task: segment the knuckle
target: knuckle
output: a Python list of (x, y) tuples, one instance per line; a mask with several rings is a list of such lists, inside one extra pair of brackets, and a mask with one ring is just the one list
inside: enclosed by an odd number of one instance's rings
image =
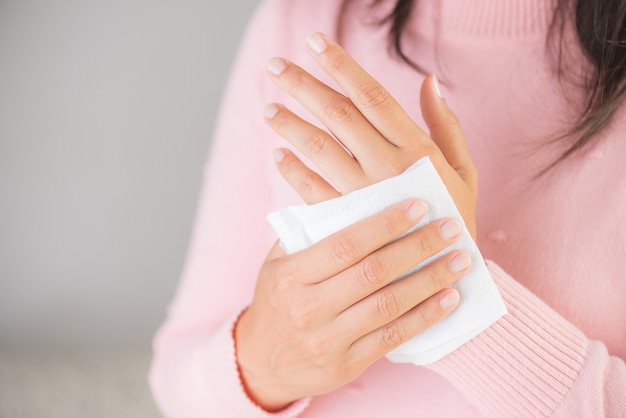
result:
[(339, 361), (334, 363), (331, 371), (330, 372), (330, 376), (333, 380), (338, 381), (347, 381), (351, 380), (354, 376), (354, 372), (352, 364), (348, 361)]
[(399, 219), (398, 212), (393, 213), (387, 214), (381, 218), (379, 224), (382, 229), (388, 236), (395, 237), (402, 231), (403, 222), (399, 220), (405, 218), (405, 216)]
[(276, 274), (280, 281), (293, 281), (295, 274), (296, 270), (290, 261), (286, 260), (277, 264), (276, 269)]
[(473, 179), (474, 183), (477, 183), (479, 178), (478, 170), (473, 161), (471, 161), (468, 165), (468, 170), (471, 174), (471, 176)]
[(326, 119), (332, 122), (340, 122), (344, 121), (349, 120), (352, 112), (352, 104), (349, 99), (343, 96), (339, 96), (332, 99), (326, 106), (324, 110), (324, 115)]
[(432, 288), (437, 290), (442, 289), (445, 285), (444, 281), (444, 277), (440, 272), (433, 268), (429, 268), (424, 272), (426, 275), (426, 279)]
[[(376, 168), (376, 172), (374, 176), (370, 177), (371, 182), (377, 182), (389, 177), (393, 177), (402, 173), (409, 165), (403, 165), (402, 163), (392, 156), (388, 156), (381, 153), (377, 161)], [(380, 174), (384, 174), (381, 179)]]
[(432, 232), (430, 228), (423, 228), (414, 233), (412, 239), (417, 253), (425, 257), (429, 256), (435, 252), (436, 243)]
[(382, 330), (380, 340), (382, 345), (388, 348), (392, 348), (397, 346), (401, 344), (404, 340), (404, 333), (397, 322), (391, 322), (383, 327)]
[(326, 340), (318, 335), (310, 335), (304, 343), (303, 349), (307, 356), (310, 360), (312, 364), (316, 365), (318, 367), (325, 367), (329, 362), (329, 355), (330, 349), (328, 345)]
[(455, 131), (460, 132), (462, 131), (461, 123), (455, 113), (451, 112), (448, 112), (447, 121), (447, 122)]
[[(284, 280), (280, 280), (275, 283), (271, 295), (268, 295), (268, 299), (269, 305), (274, 309), (283, 311), (286, 307), (288, 311), (290, 309), (284, 305), (286, 300), (290, 300), (293, 295), (294, 295), (292, 283)], [(294, 312), (289, 312), (290, 319), (294, 317)]]
[(458, 132), (462, 129), (458, 120), (455, 116), (451, 114), (447, 114), (440, 119), (434, 122), (433, 125), (438, 129), (444, 130), (448, 132), (454, 133)]
[(388, 270), (382, 261), (378, 258), (369, 257), (361, 263), (356, 275), (357, 281), (362, 288), (368, 289), (373, 286), (377, 286), (385, 282), (388, 275)]
[(360, 87), (357, 91), (357, 102), (361, 105), (366, 108), (375, 107), (386, 107), (390, 102), (390, 97), (388, 92), (380, 85), (376, 83), (372, 84), (368, 83)]
[(329, 138), (325, 135), (320, 133), (316, 133), (307, 138), (304, 145), (307, 152), (315, 155), (322, 155), (327, 148)]
[(462, 166), (464, 167), (456, 168), (454, 169), (466, 185), (472, 192), (476, 193), (478, 185), (478, 175), (477, 171), (474, 166), (469, 164)]
[(304, 175), (300, 181), (297, 188), (298, 194), (303, 197), (309, 196), (314, 188), (316, 180), (316, 176), (311, 173), (307, 173), (309, 174)]
[(289, 311), (289, 315), (291, 324), (291, 328), (298, 331), (306, 331), (312, 328), (315, 315), (313, 311), (306, 306), (302, 304), (293, 304)]
[(423, 144), (420, 144), (420, 151), (424, 156), (428, 156), (438, 158), (443, 157), (443, 155), (437, 145), (436, 145), (431, 141), (429, 141)]
[(293, 317), (292, 300), (298, 298), (298, 284), (294, 279), (295, 275), (291, 271), (283, 270), (279, 267), (275, 272), (274, 280), (268, 285), (269, 293), (266, 295), (269, 306), (277, 310), (287, 312), (289, 318)]
[(386, 164), (386, 171), (388, 174), (388, 176), (395, 176), (399, 175), (403, 173), (407, 167), (403, 165), (396, 160), (391, 161), (387, 160), (385, 166)]
[(336, 54), (328, 54), (328, 64), (331, 70), (335, 72), (343, 72), (349, 62), (347, 58), (344, 54), (340, 54), (334, 53)]
[(438, 318), (438, 312), (425, 305), (422, 305), (417, 308), (415, 312), (418, 318), (417, 321), (421, 325), (420, 328), (425, 329), (437, 322)]
[(400, 314), (400, 310), (398, 300), (396, 296), (390, 291), (383, 291), (377, 296), (376, 303), (376, 314), (381, 318), (385, 320), (389, 320), (394, 319)]
[(277, 284), (282, 287), (290, 287), (296, 282), (297, 276), (297, 267), (290, 262), (286, 261), (277, 265), (275, 271)]
[(476, 167), (472, 161), (470, 161), (464, 166), (463, 171), (464, 177), (467, 178), (472, 188), (476, 188), (476, 187), (478, 183), (478, 172)]
[(339, 264), (344, 264), (349, 262), (355, 258), (358, 254), (358, 249), (359, 247), (357, 243), (358, 241), (356, 237), (352, 234), (345, 233), (338, 239), (333, 243), (331, 250), (331, 259), (334, 263)]
[(290, 75), (287, 79), (289, 89), (296, 89), (300, 87), (305, 84), (306, 80), (306, 73), (302, 70), (294, 67), (290, 73)]
[[(440, 154), (442, 155), (441, 151), (437, 145), (433, 141), (428, 135), (416, 135), (416, 139), (413, 143), (409, 144), (406, 148), (413, 154), (420, 157), (428, 156), (432, 158), (437, 159)], [(438, 167), (437, 163), (441, 163), (441, 161), (437, 161), (433, 160), (433, 164)], [(432, 131), (432, 126), (429, 125), (429, 127)]]

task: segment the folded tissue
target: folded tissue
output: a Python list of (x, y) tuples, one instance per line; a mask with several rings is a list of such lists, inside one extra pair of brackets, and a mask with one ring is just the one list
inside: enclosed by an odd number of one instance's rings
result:
[(418, 198), (427, 204), (428, 212), (413, 230), (442, 217), (452, 217), (460, 221), (463, 226), (461, 238), (452, 246), (417, 265), (403, 277), (455, 249), (464, 249), (472, 258), (472, 269), (452, 286), (460, 292), (460, 302), (456, 309), (444, 319), (388, 353), (386, 357), (393, 362), (421, 365), (432, 363), (450, 353), (483, 331), (507, 312), (499, 292), (490, 275), (483, 258), (467, 229), (448, 191), (429, 158), (424, 156), (401, 174), (343, 196), (313, 205), (301, 205), (288, 207), (268, 214), (267, 219), (278, 236), (285, 251), (290, 254), (304, 249), (326, 237), (348, 226), (377, 213), (391, 205), (410, 198)]

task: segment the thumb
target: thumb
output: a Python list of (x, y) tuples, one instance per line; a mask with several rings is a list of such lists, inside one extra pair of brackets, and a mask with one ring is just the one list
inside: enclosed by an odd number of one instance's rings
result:
[(468, 186), (475, 188), (477, 180), (476, 170), (458, 119), (448, 106), (445, 100), (441, 95), (438, 81), (434, 74), (427, 77), (422, 84), (420, 95), (420, 105), (423, 118), (428, 127), (431, 138), (441, 151), (448, 163), (458, 174)]

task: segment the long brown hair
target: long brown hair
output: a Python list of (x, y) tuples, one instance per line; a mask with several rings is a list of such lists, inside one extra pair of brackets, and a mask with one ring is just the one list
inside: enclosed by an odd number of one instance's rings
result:
[[(580, 45), (591, 65), (591, 71), (587, 74), (583, 83), (585, 94), (585, 101), (581, 113), (571, 128), (552, 140), (566, 140), (570, 142), (569, 147), (553, 162), (539, 173), (539, 177), (598, 137), (596, 135), (607, 126), (624, 99), (626, 92), (626, 0), (556, 0), (555, 8), (546, 40), (547, 46), (556, 40), (557, 47), (555, 56), (558, 76), (563, 77), (567, 70), (562, 58), (565, 46), (564, 32), (567, 24), (573, 20)], [(420, 66), (404, 53), (402, 46), (402, 34), (417, 0), (397, 0), (391, 11), (378, 22), (382, 25), (389, 25), (388, 37), (390, 50), (407, 64), (418, 71), (423, 72)], [(373, 0), (371, 6), (375, 7), (385, 0)], [(344, 0), (343, 6), (344, 10), (350, 0)]]

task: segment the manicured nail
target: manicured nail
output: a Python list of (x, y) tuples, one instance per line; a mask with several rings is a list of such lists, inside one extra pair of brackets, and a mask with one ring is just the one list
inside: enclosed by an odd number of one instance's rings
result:
[(279, 58), (273, 58), (268, 62), (267, 66), (267, 70), (271, 73), (277, 76), (281, 74), (287, 67), (287, 63), (283, 59)]
[(269, 104), (264, 107), (263, 112), (264, 117), (269, 120), (270, 119), (274, 118), (274, 117), (280, 109), (274, 104)]
[(457, 237), (461, 233), (461, 229), (460, 225), (457, 221), (453, 219), (449, 219), (440, 225), (440, 233), (443, 238), (447, 240), (451, 240)]
[(438, 96), (439, 99), (443, 99), (443, 95), (442, 95), (440, 87), (437, 76), (434, 73), (432, 78), (433, 82), (433, 86), (437, 96)]
[(315, 34), (311, 34), (307, 39), (307, 42), (309, 46), (312, 50), (318, 54), (320, 54), (326, 50), (327, 45), (325, 41), (322, 36), (318, 33), (313, 33)]
[(465, 271), (471, 264), (471, 259), (467, 253), (461, 253), (456, 255), (450, 260), (449, 265), (450, 269), (454, 272), (459, 273)]
[(282, 149), (278, 148), (280, 149), (275, 149), (273, 152), (273, 157), (276, 163), (280, 163), (284, 158), (286, 156), (286, 152)]
[(424, 202), (420, 201), (416, 201), (411, 204), (407, 209), (407, 215), (410, 220), (415, 221), (422, 218), (427, 212), (427, 207)]
[(441, 308), (444, 310), (450, 310), (457, 305), (460, 299), (460, 295), (459, 294), (456, 290), (452, 290), (452, 291), (446, 293), (446, 295), (441, 298), (439, 303), (440, 303)]

